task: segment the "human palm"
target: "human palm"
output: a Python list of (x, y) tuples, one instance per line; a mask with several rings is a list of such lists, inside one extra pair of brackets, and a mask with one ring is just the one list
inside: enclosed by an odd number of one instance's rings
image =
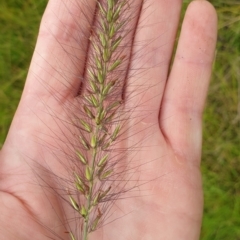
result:
[[(176, 54), (170, 74), (169, 70), (181, 7), (181, 1), (154, 1), (147, 1), (148, 6), (141, 13), (140, 19), (147, 20), (147, 28), (142, 25), (146, 21), (140, 21), (134, 40), (137, 43), (146, 43), (141, 57), (131, 58), (131, 68), (125, 91), (129, 93), (125, 108), (131, 113), (128, 122), (128, 140), (124, 140), (125, 147), (130, 149), (138, 142), (143, 146), (128, 159), (136, 171), (134, 178), (138, 180), (136, 185), (130, 176), (128, 183), (130, 188), (135, 186), (136, 194), (131, 191), (113, 203), (111, 210), (115, 220), (93, 233), (90, 239), (117, 239), (122, 240), (149, 239), (176, 240), (174, 239), (194, 240), (199, 238), (201, 224), (203, 200), (202, 196), (201, 175), (199, 169), (201, 154), (201, 118), (210, 76), (216, 38), (216, 13), (207, 1), (195, 1), (191, 3), (185, 16)], [(78, 48), (76, 44), (76, 36), (80, 36), (76, 29), (76, 15), (82, 17), (73, 4), (50, 0), (43, 18), (39, 36), (23, 95), (5, 143), (1, 151), (0, 206), (1, 210), (0, 225), (1, 232), (0, 239), (69, 239), (68, 227), (72, 225), (72, 220), (66, 223), (66, 219), (72, 219), (71, 210), (55, 190), (62, 187), (60, 177), (67, 175), (66, 167), (70, 164), (66, 157), (69, 151), (74, 128), (67, 124), (75, 116), (68, 106), (78, 106), (79, 102), (78, 94), (80, 82), (76, 76), (83, 74), (84, 62), (76, 60), (85, 59), (88, 52)], [(133, 57), (139, 51), (137, 47), (133, 49)], [(83, 31), (85, 22), (78, 21)], [(144, 74), (139, 73), (144, 64)], [(139, 86), (144, 86), (144, 94)], [(152, 113), (144, 117), (142, 113)], [(64, 32), (66, 25), (69, 32)], [(74, 17), (68, 16), (74, 12)]]

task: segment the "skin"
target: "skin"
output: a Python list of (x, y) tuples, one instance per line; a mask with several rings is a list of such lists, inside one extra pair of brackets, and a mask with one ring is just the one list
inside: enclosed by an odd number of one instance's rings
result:
[[(133, 57), (130, 63), (132, 67), (127, 80), (126, 97), (126, 109), (130, 109), (138, 103), (140, 110), (132, 113), (134, 117), (129, 120), (130, 141), (126, 141), (125, 146), (143, 139), (145, 146), (151, 146), (145, 151), (139, 151), (134, 157), (139, 160), (138, 180), (148, 182), (140, 188), (139, 196), (119, 200), (112, 208), (118, 219), (93, 233), (90, 239), (144, 240), (195, 240), (199, 239), (202, 218), (203, 200), (200, 169), (201, 151), (202, 114), (210, 78), (215, 49), (217, 30), (217, 17), (214, 9), (209, 2), (199, 0), (191, 2), (185, 15), (172, 68), (169, 70), (182, 2), (178, 0), (147, 0), (145, 10), (141, 12), (134, 41), (137, 43), (146, 42), (146, 52), (139, 57)], [(57, 0), (50, 0), (42, 20), (38, 40), (21, 100), (4, 145), (0, 153), (0, 239), (22, 240), (33, 239), (69, 239), (69, 235), (63, 223), (64, 219), (71, 217), (70, 208), (52, 191), (46, 191), (46, 188), (39, 186), (39, 177), (50, 189), (56, 187), (51, 175), (46, 174), (41, 166), (45, 167), (58, 175), (64, 174), (65, 158), (54, 159), (49, 147), (58, 148), (62, 147), (58, 136), (64, 135), (66, 129), (60, 124), (71, 117), (71, 112), (67, 113), (64, 102), (76, 103), (79, 80), (74, 76), (83, 74), (83, 60), (76, 65), (73, 56), (77, 56), (79, 60), (84, 59), (88, 53), (84, 50), (88, 41), (83, 41), (81, 51), (76, 42), (76, 37), (82, 37), (76, 30), (76, 16), (80, 17), (80, 28), (88, 34), (82, 18), (77, 9), (85, 9), (78, 0), (79, 8), (74, 7), (77, 1), (61, 2)], [(137, 121), (139, 112), (151, 111), (147, 118)], [(143, 95), (135, 84), (150, 87)], [(140, 78), (137, 72), (144, 65), (144, 77)], [(132, 51), (137, 53), (139, 44), (136, 44)], [(69, 33), (63, 31), (67, 25)], [(57, 70), (64, 68), (62, 73)], [(89, 1), (90, 6), (95, 1)], [(69, 17), (70, 11), (74, 17)], [(75, 38), (68, 38), (71, 34)], [(145, 159), (149, 159), (147, 166)], [(142, 27), (147, 24), (149, 28)], [(146, 75), (149, 79), (146, 83)]]

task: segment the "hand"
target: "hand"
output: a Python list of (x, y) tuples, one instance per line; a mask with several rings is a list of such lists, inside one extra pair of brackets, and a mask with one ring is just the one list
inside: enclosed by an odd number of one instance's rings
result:
[[(139, 239), (156, 240), (199, 240), (203, 202), (200, 170), (201, 148), (202, 114), (210, 77), (215, 48), (217, 23), (215, 9), (206, 1), (193, 1), (186, 12), (171, 72), (170, 66), (181, 7), (181, 1), (148, 0), (144, 3), (134, 40), (134, 46), (125, 91), (130, 97), (126, 99), (126, 108), (133, 112), (128, 123), (130, 141), (126, 141), (125, 145), (140, 142), (147, 147), (136, 153), (131, 157), (138, 161), (137, 165), (139, 185), (138, 197), (125, 198), (116, 202), (111, 209), (118, 219), (93, 233), (91, 239), (135, 240)], [(79, 101), (78, 95), (80, 83), (78, 76), (82, 76), (84, 69), (84, 60), (87, 56), (87, 36), (89, 29), (84, 19), (89, 15), (81, 13), (79, 9), (84, 9), (84, 5), (75, 0), (69, 1), (50, 0), (42, 21), (38, 40), (21, 100), (10, 129), (8, 136), (0, 154), (1, 161), (0, 170), (0, 201), (1, 215), (0, 220), (1, 232), (0, 239), (4, 240), (25, 239), (70, 239), (68, 231), (71, 225), (72, 210), (59, 195), (61, 176), (67, 176), (66, 166), (70, 166), (68, 155), (73, 134), (68, 124), (75, 116), (70, 106), (75, 106), (76, 112)], [(140, 119), (144, 112), (152, 112), (147, 117)], [(145, 47), (141, 52), (138, 47), (142, 42)], [(139, 85), (147, 89), (144, 93)], [(136, 104), (139, 111), (133, 111)], [(95, 1), (89, 1), (89, 7)], [(144, 74), (140, 75), (144, 65)], [(142, 180), (147, 183), (141, 186)], [(137, 56), (139, 51), (142, 57)], [(61, 193), (66, 193), (65, 188)]]

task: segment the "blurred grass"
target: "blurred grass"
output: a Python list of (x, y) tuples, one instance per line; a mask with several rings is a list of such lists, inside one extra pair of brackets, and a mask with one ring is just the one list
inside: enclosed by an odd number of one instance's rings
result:
[(13, 116), (20, 98), (33, 50), (38, 29), (39, 22), (45, 6), (46, 4), (46, 0), (41, 0), (37, 1), (31, 0), (1, 0), (0, 3), (0, 146), (1, 146), (5, 138)]
[[(212, 4), (216, 7), (219, 18), (219, 34), (216, 55), (216, 59), (204, 117), (203, 150), (203, 157), (202, 166), (205, 200), (204, 216), (202, 229), (201, 240), (240, 240), (240, 152), (240, 35), (240, 4), (239, 0), (234, 1), (212, 0)], [(1, 0), (0, 5), (0, 146), (3, 143), (19, 100), (27, 73), (28, 67), (35, 43), (39, 22), (46, 4), (47, 0)], [(184, 2), (185, 6), (189, 1)]]
[(212, 0), (217, 10), (219, 18), (219, 33), (216, 58), (213, 75), (208, 97), (207, 105), (204, 117), (204, 132), (203, 155), (203, 162), (202, 166), (205, 198), (204, 218), (202, 232), (202, 239), (207, 240), (240, 240), (240, 144), (240, 1), (234, 1)]

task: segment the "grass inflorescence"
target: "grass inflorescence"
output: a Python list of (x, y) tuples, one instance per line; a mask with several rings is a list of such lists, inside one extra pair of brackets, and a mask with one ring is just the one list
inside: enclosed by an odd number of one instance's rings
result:
[(95, 22), (89, 37), (89, 50), (90, 54), (85, 68), (85, 72), (79, 94), (81, 105), (78, 110), (82, 115), (76, 114), (73, 124), (79, 130), (77, 138), (79, 142), (78, 147), (75, 151), (75, 156), (78, 162), (72, 167), (73, 185), (68, 191), (69, 203), (79, 216), (80, 222), (78, 227), (82, 230), (81, 237), (76, 233), (70, 231), (70, 235), (73, 240), (81, 239), (87, 240), (89, 234), (97, 229), (104, 224), (109, 206), (106, 204), (115, 200), (124, 190), (121, 187), (118, 191), (116, 186), (113, 187), (114, 179), (112, 176), (117, 176), (116, 166), (122, 157), (118, 157), (114, 156), (114, 148), (119, 141), (119, 138), (122, 133), (124, 124), (122, 105), (123, 105), (123, 98), (121, 92), (124, 85), (123, 77), (121, 76), (123, 67), (126, 67), (124, 51), (119, 50), (124, 38), (128, 34), (125, 28), (127, 21), (123, 16), (127, 16), (126, 12), (129, 8), (129, 2), (125, 0), (107, 0), (105, 1), (97, 1), (95, 13)]
[[(76, 154), (82, 164), (80, 172), (77, 168), (74, 173), (76, 190), (78, 191), (77, 198), (69, 194), (70, 203), (83, 219), (82, 234), (82, 239), (87, 240), (90, 232), (95, 231), (98, 227), (104, 212), (102, 212), (101, 203), (105, 201), (111, 193), (111, 185), (107, 187), (105, 183), (114, 172), (114, 166), (110, 165), (109, 160), (109, 150), (113, 142), (116, 141), (121, 130), (121, 124), (116, 120), (121, 106), (121, 99), (114, 96), (116, 93), (115, 89), (120, 85), (118, 75), (113, 73), (122, 64), (124, 56), (120, 54), (115, 54), (122, 40), (121, 31), (125, 23), (118, 21), (127, 1), (108, 0), (106, 3), (98, 2), (99, 9), (98, 13), (100, 26), (94, 31), (90, 37), (90, 43), (93, 49), (92, 54), (93, 63), (87, 65), (87, 82), (83, 88), (82, 100), (83, 98), (82, 112), (85, 114), (79, 119), (82, 129), (79, 139), (82, 145), (82, 149), (78, 150)], [(72, 232), (71, 236), (73, 240), (77, 239)]]

